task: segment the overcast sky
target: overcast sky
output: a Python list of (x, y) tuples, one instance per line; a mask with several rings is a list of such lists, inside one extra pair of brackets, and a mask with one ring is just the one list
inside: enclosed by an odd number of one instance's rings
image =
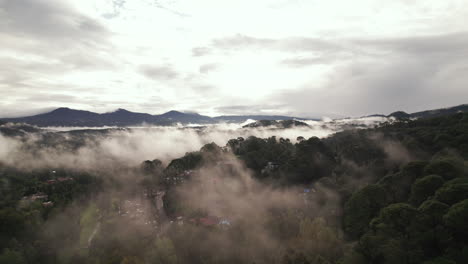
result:
[(118, 108), (155, 114), (174, 109), (210, 115), (227, 114), (285, 114), (314, 117), (335, 115), (354, 116), (403, 110), (409, 112), (468, 103), (468, 0), (427, 0), (423, 1), (401, 0), (384, 1), (378, 0), (319, 0), (128, 0), (0, 0), (0, 116), (18, 116), (64, 106), (98, 112), (112, 111)]

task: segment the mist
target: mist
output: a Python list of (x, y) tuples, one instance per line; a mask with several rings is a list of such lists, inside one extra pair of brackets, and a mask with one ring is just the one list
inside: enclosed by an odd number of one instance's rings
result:
[[(377, 132), (359, 130), (387, 120), (376, 118), (369, 120), (341, 120), (307, 121), (308, 126), (276, 127), (245, 127), (241, 124), (224, 124), (202, 127), (196, 126), (83, 129), (69, 128), (23, 129), (16, 134), (0, 135), (0, 163), (30, 177), (39, 186), (26, 192), (20, 208), (26, 208), (31, 196), (50, 195), (50, 200), (63, 202), (43, 205), (45, 218), (44, 229), (36, 235), (47, 244), (43, 258), (56, 257), (60, 263), (85, 262), (90, 259), (103, 260), (109, 255), (122, 260), (132, 257), (144, 263), (222, 263), (282, 263), (304, 259), (314, 262), (324, 259), (335, 263), (345, 256), (351, 245), (346, 239), (342, 223), (344, 197), (376, 180), (376, 174), (384, 175), (401, 164), (415, 159), (402, 143)], [(340, 151), (351, 141), (353, 152)], [(77, 195), (74, 199), (56, 198)], [(78, 184), (77, 188), (66, 187)], [(68, 236), (66, 243), (60, 242)]]
[[(145, 160), (159, 159), (166, 164), (175, 158), (182, 156), (186, 153), (199, 150), (203, 145), (213, 142), (222, 147), (231, 139), (240, 137), (247, 138), (251, 136), (262, 138), (274, 137), (288, 139), (295, 144), (298, 137), (308, 138), (313, 137), (323, 138), (354, 125), (359, 125), (363, 128), (375, 125), (386, 120), (380, 119), (351, 119), (341, 121), (328, 120), (324, 121), (304, 121), (310, 126), (296, 126), (289, 128), (262, 127), (254, 128), (243, 128), (249, 121), (242, 124), (220, 124), (201, 127), (196, 125), (168, 127), (147, 127), (113, 128), (107, 127), (99, 128), (67, 127), (51, 127), (41, 130), (37, 133), (27, 133), (20, 137), (8, 137), (0, 135), (0, 162), (20, 168), (60, 167), (71, 168), (79, 168), (87, 170), (98, 169), (107, 169), (115, 164), (123, 166), (135, 166)], [(11, 126), (10, 123), (3, 126)]]
[[(298, 136), (308, 137), (315, 136), (323, 137), (331, 133), (329, 129), (306, 128), (276, 129), (261, 128), (257, 129), (241, 129), (226, 125), (228, 126), (213, 126), (202, 129), (167, 127), (132, 129), (113, 129), (104, 134), (96, 133), (87, 133), (82, 136), (72, 135), (67, 132), (56, 132), (58, 140), (54, 140), (53, 145), (45, 143), (51, 135), (42, 133), (32, 133), (20, 138), (0, 136), (0, 161), (6, 164), (21, 168), (59, 167), (89, 169), (107, 168), (110, 163), (132, 166), (140, 163), (145, 160), (159, 159), (166, 163), (177, 157), (183, 156), (186, 152), (197, 151), (205, 144), (213, 142), (224, 147), (228, 140), (233, 138), (254, 136), (264, 138), (274, 136), (288, 138), (295, 142)], [(69, 144), (78, 138), (83, 136), (84, 140), (76, 149)]]

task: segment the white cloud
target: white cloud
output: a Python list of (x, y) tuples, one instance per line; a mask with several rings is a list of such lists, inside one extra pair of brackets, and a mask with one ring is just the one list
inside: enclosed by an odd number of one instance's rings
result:
[[(449, 104), (468, 99), (468, 93), (461, 85), (467, 81), (463, 71), (468, 65), (458, 58), (466, 55), (464, 35), (455, 33), (467, 31), (465, 19), (468, 15), (468, 5), (462, 0), (413, 2), (404, 0), (387, 2), (372, 0), (348, 1), (277, 0), (240, 1), (202, 0), (197, 1), (165, 0), (140, 0), (136, 1), (96, 0), (0, 0), (0, 59), (9, 61), (8, 65), (0, 67), (0, 95), (3, 99), (0, 111), (14, 112), (17, 100), (30, 98), (27, 108), (39, 108), (65, 106), (101, 111), (130, 106), (137, 111), (157, 113), (172, 109), (186, 109), (208, 114), (223, 114), (215, 110), (230, 105), (267, 105), (288, 103), (294, 114), (345, 112), (357, 114), (365, 112), (385, 112), (394, 107), (408, 108), (416, 101), (396, 96), (402, 77), (385, 71), (399, 70), (407, 61), (406, 54), (410, 56), (409, 74), (403, 74), (409, 84), (427, 78), (434, 82), (414, 90), (418, 105), (411, 106), (420, 109), (433, 107), (433, 97), (424, 97), (419, 93), (432, 94), (449, 80), (452, 100), (445, 100), (443, 104)], [(385, 88), (377, 91), (395, 95), (392, 99), (402, 103), (379, 108), (379, 100), (366, 110), (367, 97), (360, 92), (370, 89), (361, 85), (378, 85)], [(433, 53), (436, 49), (443, 60), (435, 77), (432, 72), (417, 68), (426, 62), (437, 63)], [(30, 99), (44, 94), (59, 94), (83, 98), (82, 102), (65, 98), (51, 102)], [(320, 99), (320, 103), (298, 103), (293, 99), (301, 95), (312, 102)], [(364, 79), (380, 79), (372, 82), (363, 81), (355, 74), (361, 72)], [(151, 98), (160, 98), (159, 105), (153, 104)], [(346, 83), (346, 89), (334, 87)], [(415, 55), (423, 56), (422, 60), (415, 60)], [(349, 101), (343, 103), (343, 94)], [(115, 105), (120, 102), (128, 105)]]

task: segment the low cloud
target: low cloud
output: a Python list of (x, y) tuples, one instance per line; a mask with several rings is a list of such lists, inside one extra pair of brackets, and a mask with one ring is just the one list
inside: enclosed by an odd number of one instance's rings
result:
[(264, 105), (228, 105), (214, 108), (216, 111), (224, 113), (227, 115), (263, 115), (288, 114), (288, 106), (284, 104), (270, 105), (266, 104)]
[[(69, 168), (82, 168), (88, 170), (105, 170), (117, 164), (121, 166), (135, 166), (145, 160), (160, 159), (166, 163), (175, 158), (182, 156), (187, 152), (196, 151), (206, 144), (213, 142), (221, 146), (225, 145), (229, 139), (253, 136), (264, 138), (275, 136), (279, 138), (289, 138), (293, 143), (299, 135), (308, 138), (313, 136), (324, 137), (334, 132), (338, 129), (333, 127), (325, 128), (320, 122), (316, 122), (310, 127), (296, 127), (289, 129), (255, 128), (241, 128), (241, 124), (224, 124), (208, 126), (202, 129), (173, 127), (158, 127), (146, 128), (100, 130), (92, 132), (77, 131), (61, 132), (33, 133), (20, 138), (13, 138), (0, 135), (0, 145), (2, 149), (0, 156), (0, 162), (20, 168), (64, 167)], [(12, 123), (4, 125), (17, 129)], [(49, 128), (53, 129), (68, 129), (66, 128)], [(51, 143), (50, 138), (55, 138)]]
[(219, 67), (219, 65), (215, 63), (211, 63), (209, 64), (205, 64), (200, 66), (199, 68), (199, 72), (203, 74), (204, 74), (217, 70)]
[(249, 48), (272, 49), (287, 52), (320, 51), (328, 51), (341, 49), (339, 44), (335, 42), (317, 38), (295, 37), (277, 39), (269, 38), (259, 38), (241, 34), (235, 34), (237, 35), (212, 40), (212, 46), (219, 49), (245, 49)]
[(210, 48), (206, 47), (196, 47), (192, 49), (192, 56), (197, 57), (206, 56), (204, 55), (208, 55), (213, 51)]
[(179, 77), (179, 73), (173, 69), (173, 67), (169, 65), (158, 66), (156, 65), (144, 65), (140, 67), (140, 71), (142, 74), (148, 78), (156, 80), (171, 80), (175, 79)]
[[(465, 33), (395, 39), (366, 40), (354, 41), (362, 45), (366, 45), (369, 54), (347, 61), (340, 66), (336, 66), (328, 73), (325, 84), (320, 85), (310, 82), (295, 90), (286, 90), (269, 98), (273, 102), (278, 101), (295, 106), (300, 112), (320, 111), (324, 112), (331, 109), (337, 113), (350, 116), (362, 115), (379, 113), (386, 114), (399, 110), (410, 112), (450, 106), (466, 103), (468, 99), (468, 93), (464, 85), (468, 80), (465, 75), (460, 74), (461, 70), (467, 67), (464, 59), (468, 53), (468, 39)], [(300, 65), (300, 61), (293, 62)]]

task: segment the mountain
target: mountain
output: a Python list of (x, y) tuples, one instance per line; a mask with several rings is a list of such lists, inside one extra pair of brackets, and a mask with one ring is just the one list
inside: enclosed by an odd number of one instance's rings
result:
[(88, 111), (69, 109), (71, 108), (59, 108), (50, 112), (42, 114), (32, 116), (16, 118), (3, 118), (4, 121), (12, 122), (16, 122), (27, 123), (32, 125), (43, 126), (58, 126), (56, 125), (65, 126), (92, 126), (99, 123), (100, 114), (99, 114)]
[(199, 123), (206, 124), (215, 123), (216, 121), (212, 118), (208, 116), (204, 116), (197, 113), (184, 113), (177, 111), (172, 110), (161, 115), (159, 116), (161, 117), (168, 120), (172, 120), (178, 123)]
[(0, 118), (5, 122), (25, 123), (41, 127), (54, 126), (100, 127), (105, 126), (132, 126), (145, 124), (152, 125), (160, 125), (165, 126), (179, 123), (184, 124), (213, 124), (223, 122), (244, 122), (250, 119), (259, 120), (291, 120), (295, 119), (294, 117), (284, 116), (247, 115), (245, 116), (226, 116), (212, 117), (201, 115), (197, 113), (186, 113), (173, 110), (159, 115), (153, 115), (145, 113), (132, 112), (124, 109), (119, 109), (113, 112), (105, 113), (101, 114), (82, 110), (77, 110), (63, 107), (54, 110), (50, 112), (31, 116), (15, 118)]
[(404, 119), (411, 118), (411, 115), (403, 111), (398, 111), (394, 112), (387, 116), (388, 117), (393, 117), (397, 119)]
[(409, 114), (403, 111), (398, 111), (394, 112), (387, 116), (388, 117), (393, 117), (397, 119), (419, 118), (428, 118), (447, 115), (464, 112), (468, 112), (468, 104), (464, 104), (456, 106), (453, 107), (443, 108), (431, 110), (422, 111)]
[(296, 119), (303, 120), (320, 120), (318, 119), (309, 119), (293, 117), (289, 116), (274, 115), (268, 116), (270, 115), (232, 115), (234, 116), (222, 115), (224, 116), (219, 116), (212, 118), (220, 122), (233, 123), (242, 123), (250, 119), (251, 120), (292, 120)]
[(243, 128), (256, 128), (260, 127), (279, 128), (285, 128), (298, 127), (300, 126), (305, 127), (309, 127), (309, 125), (303, 122), (295, 120), (282, 120), (278, 121), (274, 120), (260, 120), (243, 126)]
[[(105, 126), (135, 126), (144, 124), (166, 126), (173, 125), (178, 123), (185, 124), (200, 124), (231, 123), (242, 123), (248, 120), (267, 120), (271, 121), (280, 120), (318, 120), (316, 119), (309, 119), (277, 115), (235, 115), (231, 116), (227, 115), (212, 117), (201, 115), (197, 113), (186, 113), (173, 110), (159, 115), (153, 115), (145, 113), (132, 112), (124, 109), (119, 109), (113, 112), (105, 113), (101, 114), (82, 110), (77, 110), (63, 107), (54, 110), (50, 112), (31, 116), (15, 118), (0, 118), (4, 122), (25, 123), (41, 127), (54, 126), (100, 127)], [(386, 117), (394, 117), (398, 119), (417, 118), (425, 118), (451, 114), (461, 112), (468, 112), (468, 104), (447, 108), (423, 111), (410, 114), (400, 111), (394, 112)], [(382, 115), (373, 115), (377, 117)]]
[(113, 112), (105, 113), (101, 114), (88, 111), (78, 110), (67, 108), (59, 108), (50, 112), (32, 116), (16, 118), (5, 118), (2, 120), (10, 122), (26, 123), (42, 127), (49, 126), (88, 126), (92, 127), (109, 126), (126, 126), (146, 124), (161, 125), (170, 125), (174, 123), (183, 122), (178, 120), (180, 119), (185, 121), (182, 123), (190, 122), (190, 118), (183, 118), (183, 114), (182, 112), (178, 119), (172, 119), (164, 115), (154, 115), (143, 113), (132, 112), (124, 109), (119, 109)]
[(430, 110), (413, 113), (412, 112), (411, 117), (418, 118), (424, 118), (440, 116), (453, 114), (463, 112), (468, 112), (468, 104), (464, 104), (456, 106), (453, 107)]

